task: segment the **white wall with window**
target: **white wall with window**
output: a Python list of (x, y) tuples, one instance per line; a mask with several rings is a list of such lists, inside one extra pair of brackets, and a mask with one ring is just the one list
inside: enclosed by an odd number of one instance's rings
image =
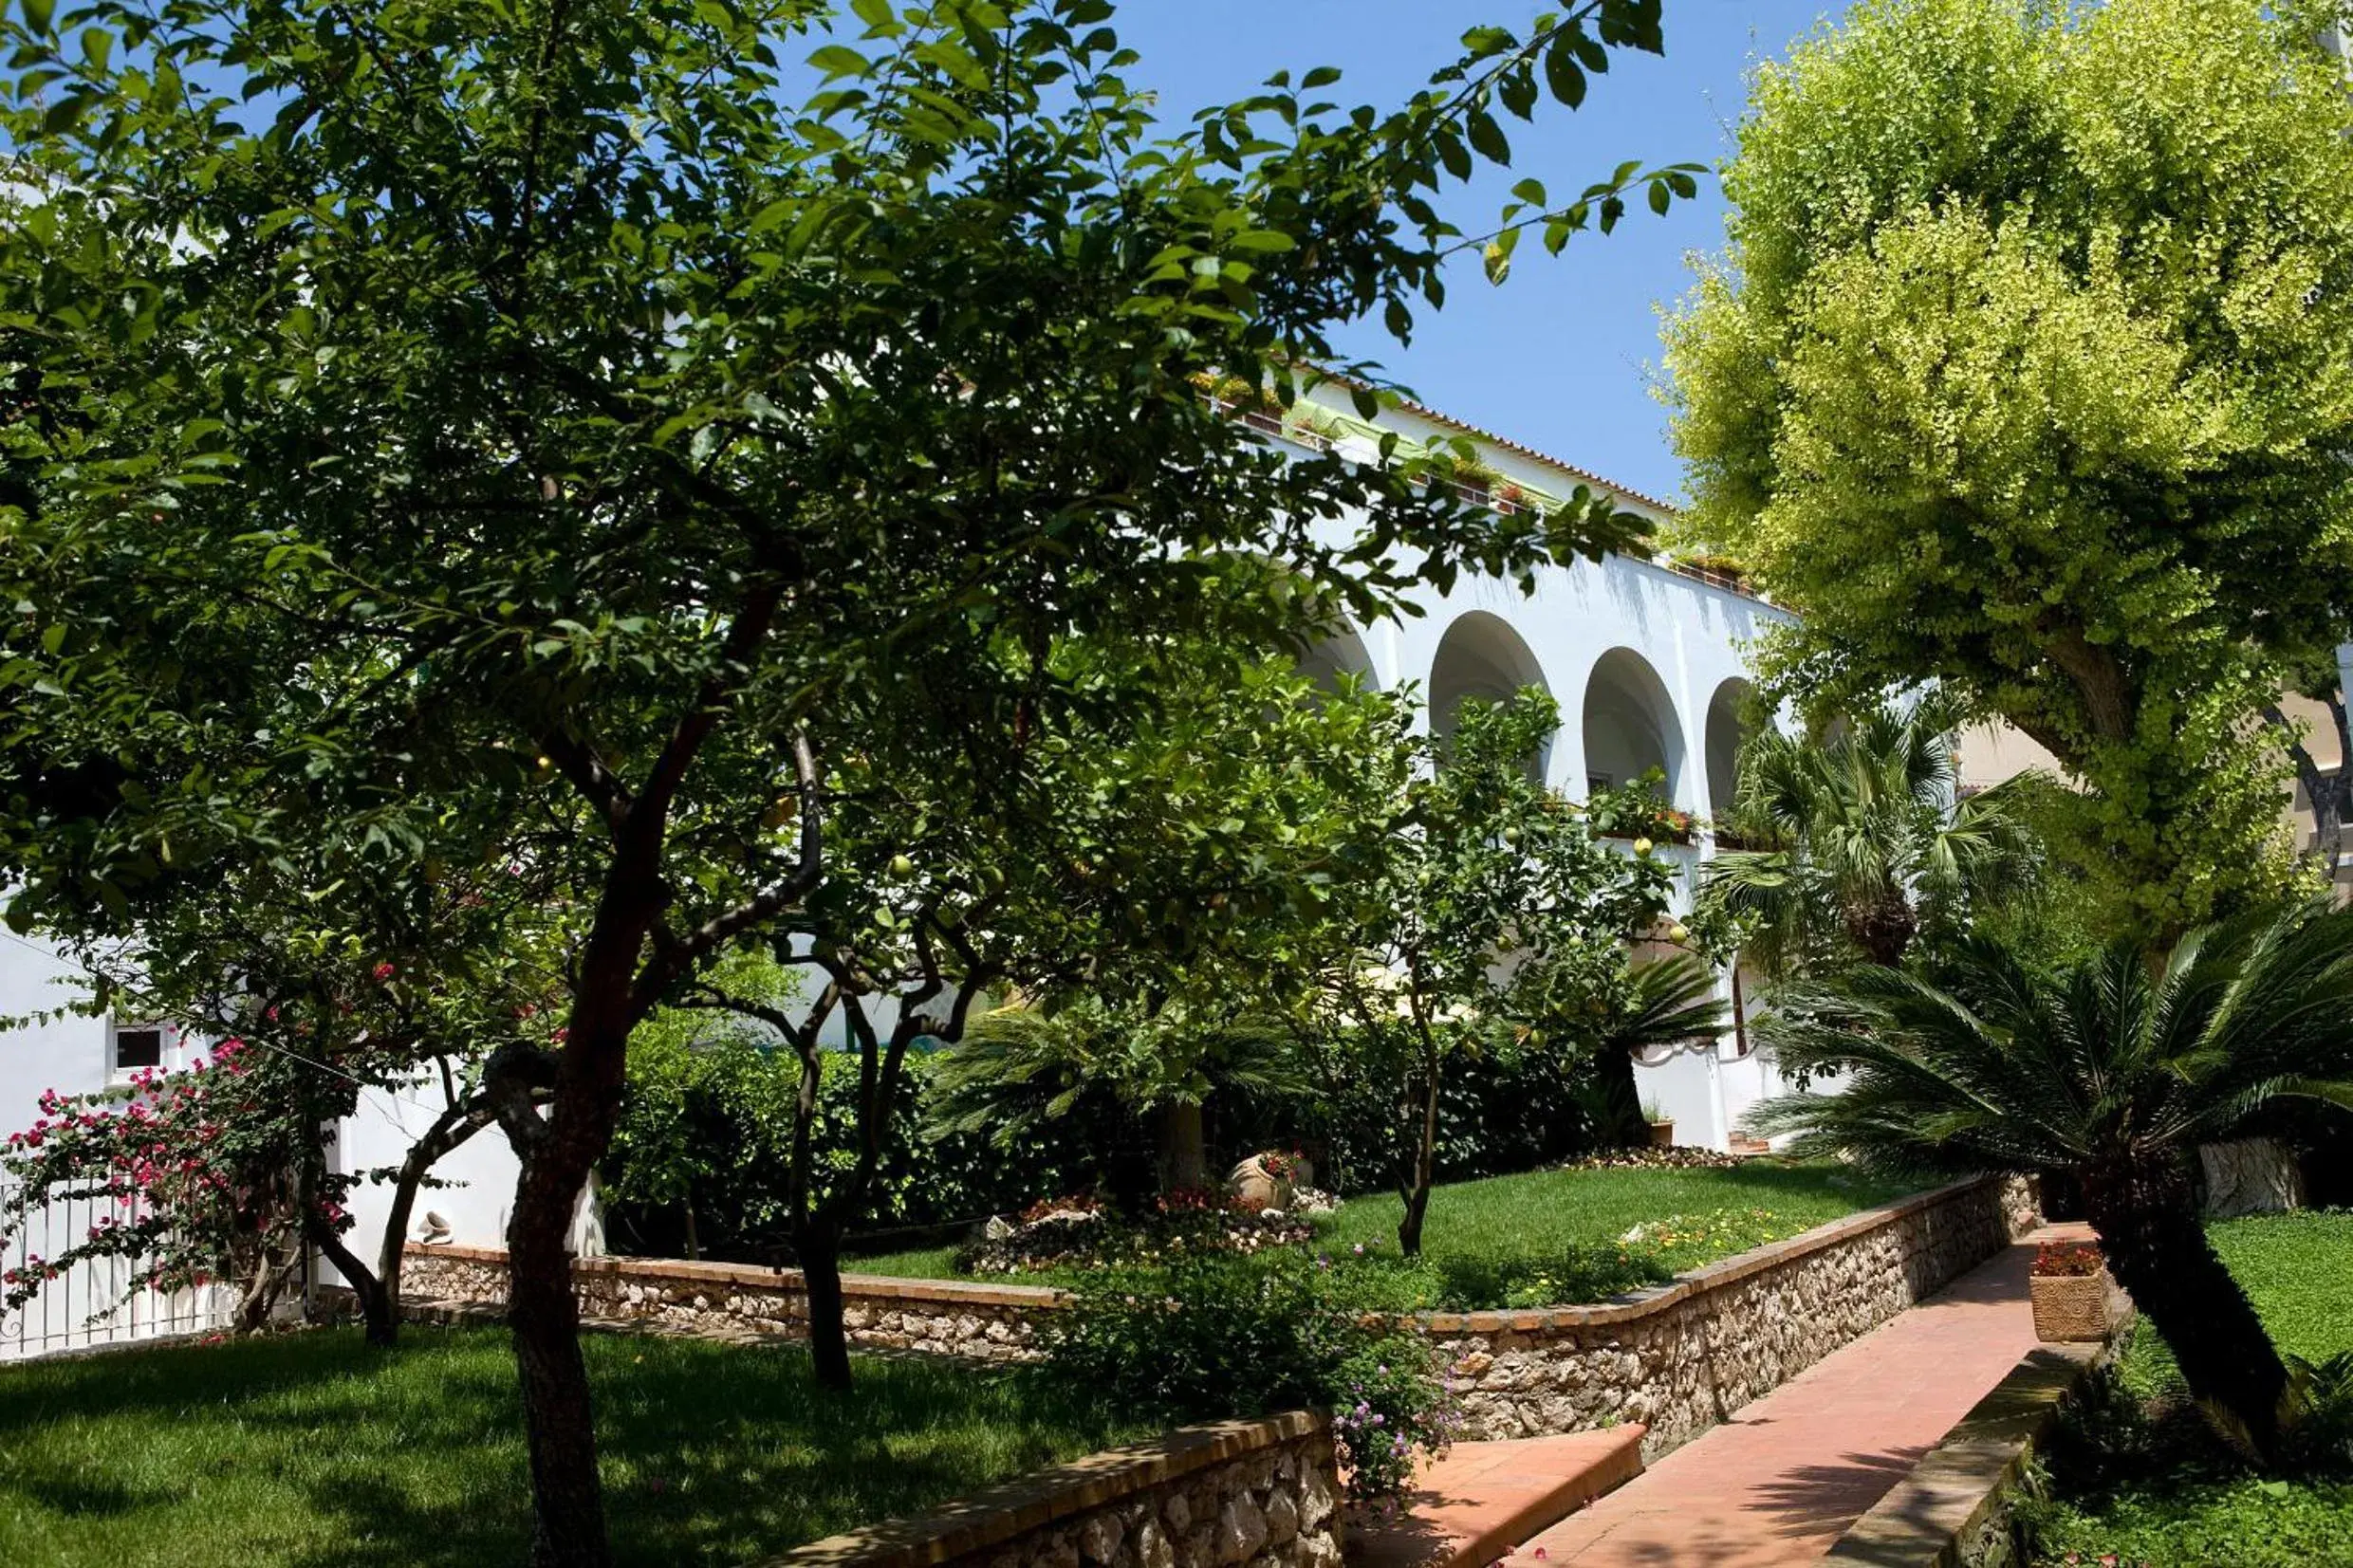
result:
[[(38, 1118), (41, 1096), (49, 1089), (70, 1097), (126, 1087), (142, 1067), (177, 1069), (199, 1045), (168, 1021), (112, 1017), (91, 1010), (93, 992), (81, 972), (51, 949), (10, 932), (0, 936), (0, 1134), (27, 1129)], [(0, 1361), (218, 1326), (230, 1307), (221, 1289), (168, 1293), (131, 1288), (128, 1264), (102, 1260), (79, 1266), (50, 1283), (23, 1311), (0, 1314)], [(57, 1201), (28, 1215), (24, 1224), (0, 1243), (0, 1269), (23, 1269), (35, 1258), (52, 1258), (82, 1240), (112, 1206), (99, 1199)]]

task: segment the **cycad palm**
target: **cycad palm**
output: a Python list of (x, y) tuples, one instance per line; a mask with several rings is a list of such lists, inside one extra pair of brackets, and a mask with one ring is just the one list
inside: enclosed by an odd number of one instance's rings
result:
[(1634, 1142), (1642, 1136), (1642, 1115), (1633, 1067), (1635, 1057), (1649, 1047), (1685, 1045), (1698, 1041), (1713, 1045), (1729, 1024), (1729, 1007), (1715, 992), (1716, 971), (1696, 957), (1682, 952), (1635, 967), (1629, 973), (1627, 994), (1603, 1028), (1589, 1110), (1605, 1142)]
[(2002, 883), (2015, 884), (2030, 867), (2030, 846), (2001, 790), (1959, 801), (1950, 736), (1954, 716), (1932, 696), (1906, 710), (1888, 706), (1862, 714), (1825, 739), (1794, 738), (1768, 729), (1741, 750), (1738, 790), (1729, 824), (1752, 847), (1720, 853), (1706, 868), (1705, 895), (1758, 921), (1748, 950), (1770, 972), (1783, 975), (1857, 951), (1874, 965), (1895, 966), (1927, 920)]
[(973, 1018), (958, 1043), (943, 1052), (933, 1079), (928, 1122), (934, 1133), (986, 1133), (1005, 1144), (1078, 1111), (1090, 1094), (1102, 1093), (1130, 1116), (1155, 1117), (1160, 1125), (1162, 1186), (1171, 1189), (1205, 1187), (1201, 1108), (1210, 1094), (1222, 1090), (1269, 1098), (1304, 1097), (1309, 1086), (1299, 1066), (1296, 1036), (1279, 1020), (1248, 1011), (1230, 1013), (1170, 1002), (1154, 1011), (1086, 998), (1056, 1010), (1018, 1003)]
[(2191, 1166), (2196, 1145), (2229, 1136), (2257, 1110), (2287, 1096), (2353, 1104), (2353, 913), (2303, 910), (2207, 928), (2185, 938), (2160, 965), (2134, 948), (2114, 948), (2053, 975), (1991, 943), (1963, 945), (1943, 989), (1904, 971), (1862, 966), (1788, 993), (1781, 1011), (1759, 1025), (1788, 1069), (1851, 1072), (1843, 1093), (1782, 1097), (1751, 1115), (1758, 1132), (1799, 1132), (1796, 1153), (1839, 1153), (1886, 1167), (2060, 1173), (2075, 1178), (2114, 1274), (2172, 1345), (2193, 1392), (2233, 1413), (2259, 1450), (2272, 1448), (2288, 1374), (2246, 1298), (2205, 1240)]

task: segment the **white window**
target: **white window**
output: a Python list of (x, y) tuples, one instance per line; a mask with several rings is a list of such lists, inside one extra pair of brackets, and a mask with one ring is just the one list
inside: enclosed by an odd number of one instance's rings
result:
[(144, 1068), (162, 1068), (174, 1033), (169, 1025), (157, 1023), (117, 1023), (111, 1028), (109, 1069), (115, 1076), (125, 1076)]

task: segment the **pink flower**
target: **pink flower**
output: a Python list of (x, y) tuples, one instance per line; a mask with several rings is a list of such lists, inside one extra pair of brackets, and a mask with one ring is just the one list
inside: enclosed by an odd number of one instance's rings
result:
[(379, 962), (372, 971), (374, 978), (380, 982), (387, 980), (397, 972), (394, 965), (389, 962)]

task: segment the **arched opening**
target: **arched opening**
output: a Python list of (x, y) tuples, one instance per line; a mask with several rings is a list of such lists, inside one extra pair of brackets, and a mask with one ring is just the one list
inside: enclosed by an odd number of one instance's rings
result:
[(1379, 691), (1380, 682), (1361, 633), (1343, 622), (1335, 632), (1309, 647), (1298, 660), (1299, 672), (1326, 691), (1337, 692), (1344, 678), (1353, 678), (1361, 690)]
[(1656, 768), (1664, 776), (1658, 793), (1671, 804), (1681, 796), (1684, 751), (1680, 726), (1666, 687), (1652, 666), (1631, 648), (1611, 649), (1596, 662), (1586, 685), (1583, 710), (1586, 790), (1625, 785)]
[[(1467, 698), (1496, 704), (1507, 702), (1529, 686), (1550, 691), (1540, 666), (1520, 636), (1503, 618), (1484, 611), (1471, 611), (1457, 618), (1448, 628), (1435, 655), (1428, 685), (1428, 715), (1432, 733), (1441, 741), (1452, 739), (1460, 707)], [(1530, 776), (1541, 780), (1550, 750), (1548, 740), (1529, 761)]]
[(1732, 809), (1737, 786), (1738, 751), (1753, 731), (1745, 715), (1754, 692), (1751, 682), (1735, 676), (1721, 683), (1711, 700), (1705, 726), (1706, 775), (1711, 811), (1719, 819)]

